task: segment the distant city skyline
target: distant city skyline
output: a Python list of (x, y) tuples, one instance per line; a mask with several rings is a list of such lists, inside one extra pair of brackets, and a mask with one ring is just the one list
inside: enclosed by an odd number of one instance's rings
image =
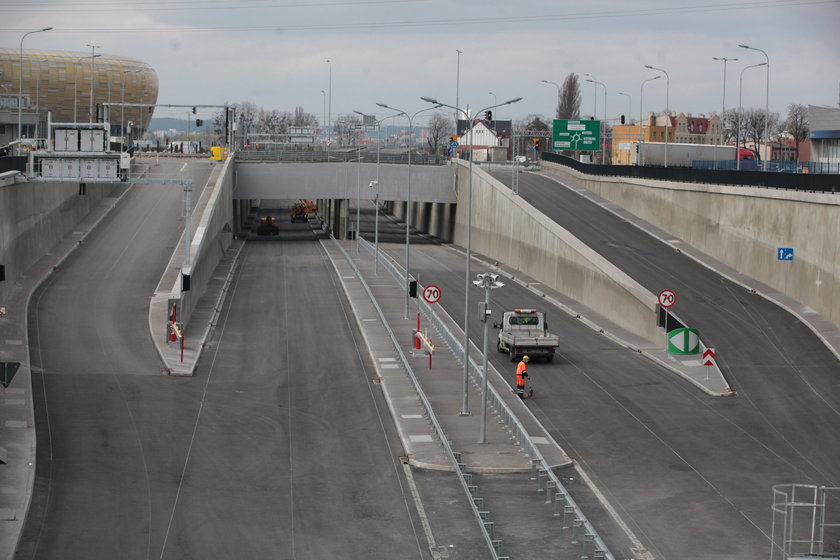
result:
[[(736, 108), (740, 92), (745, 108), (765, 107), (766, 66), (744, 72), (743, 92), (739, 91), (740, 73), (746, 66), (766, 61), (761, 52), (737, 46), (742, 43), (765, 51), (770, 59), (770, 110), (785, 116), (789, 103), (837, 106), (840, 87), (840, 0), (766, 0), (734, 5), (715, 2), (643, 0), (631, 3), (608, 0), (585, 4), (540, 0), (517, 2), (496, 0), (449, 2), (438, 0), (315, 0), (308, 2), (250, 0), (222, 3), (195, 0), (91, 3), (78, 0), (6, 0), (1, 9), (0, 46), (18, 49), (24, 33), (51, 25), (53, 30), (26, 36), (23, 49), (51, 49), (89, 53), (88, 44), (100, 45), (98, 52), (136, 58), (155, 68), (160, 84), (159, 104), (216, 104), (250, 101), (267, 110), (293, 111), (299, 105), (322, 121), (327, 111), (334, 118), (358, 111), (382, 117), (390, 112), (376, 106), (377, 101), (412, 112), (429, 106), (419, 98), (426, 95), (474, 111), (521, 96), (523, 101), (493, 110), (495, 119), (522, 119), (531, 114), (553, 118), (558, 88), (541, 80), (561, 84), (570, 71), (578, 74), (581, 82), (581, 113), (603, 119), (605, 87), (607, 119), (638, 119), (641, 82), (662, 72), (646, 69), (645, 64), (666, 70), (669, 78), (645, 84), (642, 115), (666, 109), (666, 85), (672, 112), (719, 114), (723, 103), (723, 63), (712, 58), (731, 58), (726, 67), (726, 107)], [(154, 117), (176, 116), (158, 108)]]

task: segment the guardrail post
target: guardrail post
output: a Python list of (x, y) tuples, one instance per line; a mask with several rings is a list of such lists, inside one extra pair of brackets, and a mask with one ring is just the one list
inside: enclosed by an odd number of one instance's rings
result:
[(544, 486), (543, 481), (547, 478), (547, 474), (545, 470), (541, 469), (538, 472), (538, 486), (537, 490), (538, 492), (542, 492), (544, 490)]
[(567, 521), (570, 514), (574, 515), (574, 507), (570, 505), (564, 506), (563, 519), (563, 524), (562, 529), (568, 529), (569, 527)]
[(597, 560), (600, 559), (604, 559), (606, 558), (606, 554), (604, 550), (599, 549), (595, 549), (593, 556), (593, 558)]
[(575, 544), (579, 542), (576, 538), (576, 530), (584, 526), (583, 520), (579, 518), (575, 518), (572, 525), (571, 539), (570, 543)]
[(540, 463), (540, 461), (536, 459), (533, 459), (530, 461), (531, 465), (531, 473), (530, 480), (536, 480), (537, 476), (537, 468)]
[(558, 518), (561, 514), (560, 512), (562, 503), (565, 503), (565, 493), (561, 492), (556, 492), (554, 495), (554, 516)]
[(494, 522), (492, 521), (484, 521), (483, 523), (486, 531), (490, 538), (492, 540), (494, 536)]
[(581, 550), (581, 557), (580, 555), (581, 560), (588, 559), (587, 550), (589, 544), (594, 542), (594, 535), (588, 533), (584, 535)]
[(545, 494), (545, 503), (549, 505), (552, 501), (552, 497), (551, 490), (556, 488), (556, 483), (548, 479), (546, 483)]

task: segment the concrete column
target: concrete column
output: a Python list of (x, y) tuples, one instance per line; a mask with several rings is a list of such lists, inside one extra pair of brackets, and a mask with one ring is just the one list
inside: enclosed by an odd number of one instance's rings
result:
[(406, 215), (406, 203), (399, 201), (393, 201), (393, 207), (392, 212), (394, 216), (397, 220), (404, 220)]
[(428, 223), (428, 233), (442, 239), (444, 238), (444, 224), (443, 220), (445, 211), (443, 203), (432, 203), (430, 209)]

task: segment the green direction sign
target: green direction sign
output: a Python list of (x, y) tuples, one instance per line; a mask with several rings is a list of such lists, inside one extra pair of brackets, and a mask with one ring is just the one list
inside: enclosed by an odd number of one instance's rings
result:
[(691, 328), (679, 328), (668, 332), (668, 353), (680, 355), (699, 354), (699, 345), (700, 339), (698, 330)]
[(555, 119), (553, 122), (553, 148), (561, 150), (592, 151), (600, 150), (600, 120), (573, 120)]

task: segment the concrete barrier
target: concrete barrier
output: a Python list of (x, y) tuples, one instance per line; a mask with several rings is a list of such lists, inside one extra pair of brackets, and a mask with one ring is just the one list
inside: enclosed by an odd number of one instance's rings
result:
[[(656, 325), (656, 297), (619, 269), (520, 197), (514, 196), (510, 190), (478, 167), (473, 166), (473, 183), (472, 250), (504, 263), (580, 302), (626, 329), (656, 344), (661, 344), (662, 336)], [(469, 179), (469, 164), (458, 159), (457, 210), (454, 237), (455, 243), (466, 247), (467, 204)]]
[(85, 194), (81, 196), (79, 183), (17, 182), (12, 178), (0, 180), (0, 264), (5, 265), (5, 282), (0, 282), (0, 301), (5, 301), (21, 275), (33, 264), (64, 238), (103, 199), (118, 185), (86, 183)]
[[(541, 168), (544, 173), (571, 181), (612, 202), (738, 271), (767, 285), (820, 314), (835, 324), (840, 323), (840, 196), (827, 193), (816, 193), (749, 187), (725, 186), (587, 175), (558, 164), (542, 162)], [(779, 261), (779, 248), (794, 248), (793, 261)]]

